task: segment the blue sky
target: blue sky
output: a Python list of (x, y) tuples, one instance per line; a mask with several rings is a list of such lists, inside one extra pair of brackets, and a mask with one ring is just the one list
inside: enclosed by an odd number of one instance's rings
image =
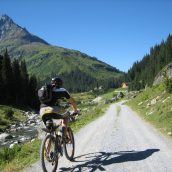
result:
[(13, 1), (9, 0), (0, 0), (0, 15), (6, 14), (13, 18), (14, 21), (21, 26), (25, 28), (30, 32), (42, 38), (51, 44), (67, 48), (78, 50), (87, 54), (95, 57), (123, 71), (127, 71), (135, 61), (142, 59), (145, 54), (149, 53), (150, 48), (156, 44), (161, 43), (162, 40), (166, 40), (167, 36), (172, 33), (172, 0), (27, 0), (29, 1), (17, 0)]

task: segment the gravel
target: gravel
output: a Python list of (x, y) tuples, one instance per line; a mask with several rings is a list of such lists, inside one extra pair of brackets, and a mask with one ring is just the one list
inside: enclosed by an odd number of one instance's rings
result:
[[(160, 133), (154, 128), (149, 124), (143, 120), (134, 112), (130, 108), (126, 106), (121, 103), (117, 103), (110, 106), (105, 115), (94, 121), (85, 127), (75, 134), (76, 145), (75, 160), (74, 162), (70, 162), (63, 157), (59, 159), (59, 164), (58, 171), (69, 171), (75, 172), (86, 171), (90, 172), (97, 171), (120, 172), (171, 172), (172, 170), (171, 159), (172, 161), (172, 140), (166, 136), (165, 136)], [(40, 164), (40, 162), (34, 164), (30, 167), (24, 170), (24, 172), (29, 172), (42, 171)]]

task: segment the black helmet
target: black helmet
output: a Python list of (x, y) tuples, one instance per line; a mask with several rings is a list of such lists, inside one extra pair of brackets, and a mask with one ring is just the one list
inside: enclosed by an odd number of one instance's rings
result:
[(61, 87), (63, 83), (61, 78), (57, 77), (55, 77), (51, 79), (51, 84), (54, 85), (59, 88)]

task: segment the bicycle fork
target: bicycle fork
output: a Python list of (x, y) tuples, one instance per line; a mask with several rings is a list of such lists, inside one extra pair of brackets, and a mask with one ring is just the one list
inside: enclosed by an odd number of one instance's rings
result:
[(63, 143), (61, 143), (62, 141), (62, 140), (61, 136), (56, 135), (56, 140), (55, 145), (56, 149), (55, 153), (56, 151), (56, 155), (57, 157), (59, 153), (61, 157), (62, 155), (63, 157), (63, 152), (61, 144)]

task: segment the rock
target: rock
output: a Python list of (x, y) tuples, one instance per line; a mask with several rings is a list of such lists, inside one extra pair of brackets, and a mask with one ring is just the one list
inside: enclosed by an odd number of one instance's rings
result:
[(132, 99), (136, 97), (138, 95), (139, 91), (131, 91), (126, 94), (126, 95), (128, 99)]
[(24, 113), (28, 116), (31, 115), (31, 112), (29, 111)]
[(151, 105), (153, 105), (157, 103), (157, 102), (156, 98), (155, 98), (151, 100)]
[(28, 126), (24, 126), (23, 129), (28, 129), (30, 127)]
[(30, 141), (31, 142), (35, 141), (35, 140), (35, 138)]
[(117, 95), (117, 98), (120, 99), (124, 97), (124, 94), (121, 92), (120, 91)]
[(96, 98), (91, 102), (98, 103), (96, 104), (100, 103), (101, 99), (102, 101), (102, 96), (101, 98), (100, 96)]
[(19, 142), (23, 142), (27, 140), (27, 138), (23, 137), (19, 140)]
[(28, 121), (29, 124), (31, 124), (35, 123), (35, 120), (32, 120)]
[(10, 129), (10, 132), (15, 132), (19, 130), (16, 128), (12, 129)]
[(148, 116), (154, 113), (154, 111), (152, 111), (148, 113), (147, 111), (146, 115)]
[(35, 123), (31, 123), (30, 125), (31, 127), (35, 126)]
[(9, 149), (13, 148), (16, 143), (11, 143), (13, 144), (10, 144), (9, 148), (11, 148)]
[(160, 96), (157, 96), (156, 99), (158, 102), (160, 100)]
[(147, 104), (147, 108), (152, 105), (149, 103)]
[(172, 132), (169, 132), (166, 134), (171, 136), (172, 134)]
[(172, 63), (169, 64), (162, 69), (157, 75), (154, 80), (153, 85), (157, 85), (164, 81), (165, 80), (164, 73), (166, 73), (167, 77), (171, 78), (172, 76)]
[(39, 125), (41, 122), (40, 118), (39, 120), (38, 118), (36, 121), (36, 125), (37, 123)]
[(171, 97), (168, 97), (161, 102), (164, 103)]
[(113, 102), (118, 100), (117, 95), (116, 97), (114, 97), (110, 100)]
[(0, 140), (3, 141), (8, 139), (12, 139), (13, 137), (13, 136), (7, 133), (3, 133), (1, 134), (0, 135)]
[(144, 102), (140, 102), (139, 104), (138, 102), (138, 106), (142, 105), (143, 103)]
[(11, 125), (11, 129), (15, 129), (16, 127), (16, 125)]
[(21, 143), (22, 142), (16, 141), (14, 143), (10, 144), (9, 149), (10, 147), (10, 149), (14, 147), (14, 145)]

